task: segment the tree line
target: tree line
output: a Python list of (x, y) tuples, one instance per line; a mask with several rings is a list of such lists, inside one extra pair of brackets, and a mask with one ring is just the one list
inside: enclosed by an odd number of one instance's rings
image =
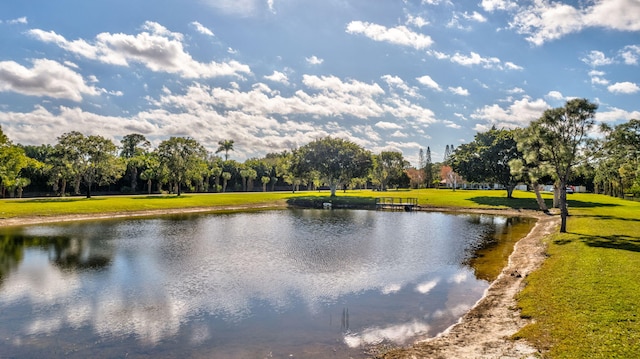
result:
[(350, 141), (331, 137), (321, 138), (299, 148), (266, 155), (262, 158), (251, 158), (242, 163), (229, 159), (229, 153), (234, 150), (234, 140), (220, 140), (218, 150), (211, 154), (200, 142), (188, 137), (171, 137), (153, 148), (144, 135), (136, 133), (125, 135), (118, 146), (111, 140), (97, 135), (87, 136), (77, 131), (61, 134), (54, 145), (14, 145), (0, 129), (0, 185), (3, 197), (21, 197), (26, 186), (33, 193), (61, 196), (85, 194), (88, 198), (98, 189), (112, 193), (174, 193), (180, 196), (185, 189), (192, 192), (265, 191), (285, 188), (296, 191), (303, 186), (310, 190), (326, 185), (334, 196), (338, 188), (362, 188), (373, 187), (382, 190), (392, 187), (420, 186), (434, 176), (419, 176), (409, 169), (410, 165), (400, 152), (386, 151), (375, 154)]
[(591, 187), (595, 192), (622, 197), (626, 195), (640, 196), (640, 121), (635, 119), (616, 126), (600, 125), (600, 137), (590, 137), (589, 133), (594, 130), (597, 105), (585, 99), (571, 99), (564, 106), (547, 110), (527, 127), (515, 129), (493, 129), (475, 134), (474, 141), (458, 146), (446, 145), (443, 163), (432, 163), (430, 148), (418, 151), (418, 165), (412, 168), (400, 152), (386, 151), (376, 154), (348, 140), (328, 137), (318, 139), (298, 148), (249, 159), (242, 163), (229, 159), (229, 153), (234, 150), (234, 140), (221, 140), (215, 153), (210, 153), (195, 139), (187, 137), (171, 137), (153, 148), (144, 135), (134, 133), (124, 136), (117, 147), (110, 139), (99, 136), (87, 136), (75, 131), (60, 135), (55, 145), (26, 146), (13, 144), (0, 129), (0, 186), (3, 197), (21, 196), (24, 188), (30, 185), (30, 191), (57, 195), (80, 194), (82, 189), (91, 198), (92, 189), (106, 188), (111, 193), (173, 193), (180, 195), (184, 189), (194, 192), (214, 192), (289, 189), (295, 191), (301, 188), (314, 189), (326, 185), (334, 196), (338, 189), (371, 187), (383, 190), (395, 187), (435, 187), (444, 181), (454, 188), (461, 182), (496, 184), (504, 186), (510, 199), (517, 183), (526, 183), (534, 190), (541, 210), (548, 211), (539, 191), (541, 184), (553, 183), (557, 189), (554, 203), (566, 219), (566, 186), (578, 182)]
[(640, 196), (640, 121), (633, 119), (617, 126), (601, 125), (599, 129), (601, 136), (588, 136), (594, 130), (597, 105), (585, 99), (571, 99), (562, 107), (546, 110), (539, 119), (531, 122), (528, 127), (509, 130), (492, 128), (488, 131), (476, 134), (472, 142), (459, 146), (451, 155), (447, 162), (454, 170), (468, 181), (498, 183), (506, 188), (507, 197), (511, 198), (513, 190), (518, 183), (526, 183), (534, 190), (540, 209), (544, 211), (548, 210), (540, 194), (540, 184), (553, 183), (555, 187), (554, 207), (560, 208), (562, 219), (560, 232), (566, 232), (567, 202), (567, 186), (572, 182), (591, 183), (595, 192), (615, 196)]

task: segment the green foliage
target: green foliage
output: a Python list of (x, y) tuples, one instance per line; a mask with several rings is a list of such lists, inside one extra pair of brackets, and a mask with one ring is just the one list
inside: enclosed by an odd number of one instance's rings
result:
[(640, 183), (640, 120), (633, 119), (625, 123), (612, 127), (605, 125), (601, 126), (601, 131), (606, 135), (604, 139), (592, 142), (591, 153), (593, 159), (595, 163), (595, 175), (594, 181), (597, 187), (606, 194), (622, 197), (625, 193), (636, 193)]
[(19, 198), (21, 195), (22, 189), (30, 184), (31, 180), (24, 175), (25, 170), (30, 168), (35, 169), (42, 167), (42, 163), (27, 156), (25, 152), (24, 148), (12, 144), (10, 140), (4, 134), (0, 126), (0, 186), (2, 189), (2, 196), (7, 189), (11, 198), (17, 189)]
[(454, 171), (470, 182), (483, 183), (497, 183), (503, 185), (507, 190), (507, 196), (510, 197), (513, 190), (517, 184), (518, 177), (511, 171), (510, 162), (514, 160), (518, 160), (523, 158), (522, 154), (518, 149), (513, 130), (497, 129), (494, 127), (486, 132), (476, 134), (474, 141), (460, 146), (449, 156), (448, 163), (450, 163)]
[(559, 206), (561, 210), (562, 223), (560, 231), (565, 233), (568, 213), (566, 202), (566, 187), (573, 168), (577, 164), (580, 152), (585, 141), (588, 131), (593, 127), (595, 119), (595, 112), (598, 106), (585, 99), (573, 99), (566, 102), (565, 106), (546, 110), (540, 119), (533, 121), (520, 138), (530, 138), (535, 145), (524, 146), (526, 150), (525, 158), (535, 157), (538, 163), (546, 163), (552, 168), (560, 190)]
[(234, 140), (221, 140), (218, 142), (219, 146), (216, 152), (217, 153), (224, 152), (225, 154), (225, 161), (227, 161), (229, 156), (229, 151), (233, 151), (234, 149)]
[(169, 183), (177, 187), (177, 194), (181, 196), (181, 186), (184, 184), (190, 185), (194, 181), (200, 180), (205, 173), (207, 168), (206, 162), (207, 158), (207, 154), (205, 148), (195, 140), (191, 138), (179, 137), (172, 137), (168, 140), (162, 141), (157, 149), (159, 161)]
[(377, 155), (373, 155), (373, 164), (371, 174), (372, 181), (374, 185), (378, 185), (382, 191), (387, 189), (389, 185), (399, 184), (405, 171), (409, 164), (403, 157), (402, 152), (384, 151)]
[(295, 176), (300, 178), (316, 171), (321, 179), (330, 186), (333, 195), (335, 195), (336, 187), (343, 184), (348, 184), (352, 178), (361, 177), (366, 176), (371, 166), (371, 154), (359, 145), (349, 141), (337, 138), (326, 137), (314, 141), (300, 148), (296, 153), (292, 171)]

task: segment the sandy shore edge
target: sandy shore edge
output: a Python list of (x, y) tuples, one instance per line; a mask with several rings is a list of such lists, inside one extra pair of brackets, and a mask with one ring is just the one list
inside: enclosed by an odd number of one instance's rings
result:
[(512, 340), (511, 336), (530, 322), (520, 317), (515, 297), (524, 287), (524, 280), (527, 275), (539, 268), (546, 258), (546, 247), (543, 238), (557, 231), (560, 223), (560, 215), (547, 215), (541, 212), (526, 210), (488, 210), (466, 209), (431, 208), (436, 211), (464, 213), (478, 213), (530, 217), (538, 219), (530, 232), (515, 245), (507, 265), (499, 276), (489, 287), (482, 298), (456, 323), (438, 336), (417, 342), (409, 348), (392, 350), (376, 357), (388, 359), (405, 358), (429, 358), (436, 359), (463, 358), (486, 359), (509, 359), (540, 358), (539, 351), (522, 340)]
[[(454, 213), (476, 213), (513, 216), (523, 216), (536, 218), (537, 222), (529, 233), (515, 245), (507, 265), (497, 279), (489, 286), (484, 295), (458, 322), (436, 337), (421, 341), (408, 348), (390, 351), (379, 356), (381, 358), (476, 358), (480, 359), (539, 358), (538, 351), (523, 341), (514, 341), (509, 338), (526, 324), (527, 320), (520, 318), (515, 296), (524, 286), (524, 278), (541, 265), (545, 258), (545, 246), (542, 239), (556, 231), (559, 225), (560, 218), (556, 215), (547, 215), (537, 211), (502, 209), (476, 209), (464, 208), (428, 207), (421, 210)], [(254, 204), (233, 206), (186, 208), (107, 213), (5, 218), (0, 220), (0, 227), (21, 226), (39, 224), (92, 220), (145, 217), (178, 214), (212, 213), (234, 211), (286, 208), (286, 204), (270, 204), (261, 205)]]

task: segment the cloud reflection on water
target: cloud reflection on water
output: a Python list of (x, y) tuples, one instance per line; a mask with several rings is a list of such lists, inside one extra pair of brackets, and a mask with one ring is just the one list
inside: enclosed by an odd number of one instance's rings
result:
[[(318, 313), (324, 303), (334, 303), (345, 296), (372, 291), (388, 295), (398, 295), (407, 287), (425, 295), (446, 282), (458, 284), (474, 280), (455, 263), (460, 263), (474, 226), (454, 225), (451, 216), (442, 215), (427, 224), (421, 222), (422, 218), (399, 213), (356, 212), (329, 219), (335, 224), (327, 224), (326, 213), (314, 214), (321, 217), (286, 216), (276, 213), (201, 217), (188, 221), (166, 220), (141, 220), (112, 223), (110, 229), (102, 230), (100, 225), (60, 227), (50, 226), (49, 230), (63, 232), (101, 234), (100, 242), (88, 237), (81, 243), (89, 249), (99, 243), (101, 251), (112, 256), (108, 267), (91, 271), (64, 270), (50, 261), (47, 251), (29, 251), (23, 262), (3, 283), (0, 293), (0, 309), (18, 302), (28, 302), (35, 310), (16, 335), (52, 334), (64, 327), (89, 328), (102, 337), (125, 337), (133, 335), (146, 345), (154, 345), (165, 339), (175, 337), (184, 325), (203, 315), (215, 315), (235, 324), (251, 316), (257, 301), (284, 313), (295, 302), (303, 302), (310, 313)], [(431, 325), (419, 319), (403, 324), (373, 327), (344, 337), (349, 346), (374, 343), (379, 340), (401, 342), (412, 336), (430, 331)], [(458, 313), (470, 306), (449, 298), (446, 306), (431, 314), (423, 313), (422, 318), (437, 318)], [(191, 340), (194, 344), (210, 339), (212, 328), (204, 324), (192, 324)], [(425, 280), (437, 265), (453, 273), (447, 281), (436, 277)], [(424, 233), (425, 226), (429, 226), (429, 232), (447, 231), (447, 241), (442, 243)], [(35, 227), (34, 231), (43, 232), (42, 227)]]

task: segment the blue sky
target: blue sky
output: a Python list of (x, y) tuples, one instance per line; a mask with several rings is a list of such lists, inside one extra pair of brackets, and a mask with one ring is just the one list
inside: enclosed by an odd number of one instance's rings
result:
[(570, 1), (526, 1), (488, 0), (459, 2), (439, 0), (149, 0), (126, 1), (35, 0), (0, 2), (0, 126), (13, 142), (25, 144), (56, 143), (56, 137), (72, 130), (109, 137), (117, 143), (128, 133), (142, 133), (156, 145), (171, 136), (191, 136), (214, 152), (220, 139), (232, 139), (236, 143), (230, 157), (239, 161), (301, 146), (326, 135), (348, 139), (376, 153), (387, 150), (401, 151), (415, 166), (419, 149), (431, 148), (433, 161), (441, 161), (445, 146), (470, 142), (477, 131), (484, 131), (494, 125), (501, 129), (525, 126), (548, 108), (562, 106), (567, 99), (581, 97), (599, 104), (597, 121), (615, 124), (640, 117), (640, 0)]

